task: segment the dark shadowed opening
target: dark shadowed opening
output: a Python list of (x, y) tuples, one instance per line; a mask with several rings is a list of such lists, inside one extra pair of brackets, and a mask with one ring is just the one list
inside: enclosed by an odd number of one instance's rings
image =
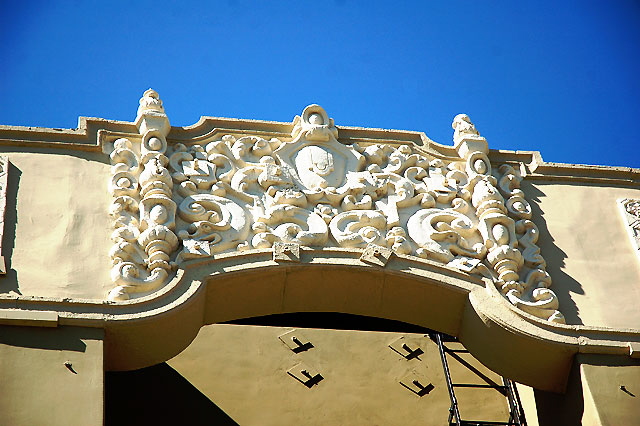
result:
[(328, 312), (302, 312), (300, 313), (277, 314), (236, 320), (227, 322), (226, 324), (290, 327), (347, 330), (370, 331), (405, 333), (428, 334), (434, 333), (433, 330), (404, 322), (380, 318), (363, 316), (351, 314)]
[(199, 426), (221, 425), (225, 426), (238, 425), (227, 414), (183, 377), (166, 363), (163, 363), (149, 367), (132, 371), (105, 373), (105, 426), (182, 425)]

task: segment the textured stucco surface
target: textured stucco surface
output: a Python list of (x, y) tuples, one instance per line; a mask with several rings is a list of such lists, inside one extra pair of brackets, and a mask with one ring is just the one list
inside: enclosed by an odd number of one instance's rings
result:
[(640, 405), (637, 400), (640, 396), (640, 360), (631, 360), (623, 357), (611, 358), (596, 355), (592, 356), (582, 357), (581, 373), (585, 394), (589, 394), (589, 398), (584, 399), (594, 406), (591, 410), (595, 412), (600, 423), (593, 423), (604, 425), (626, 425), (637, 424), (640, 414)]
[(20, 426), (102, 426), (103, 416), (103, 331), (99, 329), (85, 329), (73, 327), (46, 328), (0, 326), (0, 424)]
[(12, 291), (23, 295), (103, 299), (110, 286), (108, 253), (111, 246), (108, 208), (111, 198), (107, 190), (109, 175), (109, 165), (96, 160), (101, 157), (97, 154), (78, 152), (68, 155), (51, 150), (46, 152), (8, 153), (10, 163), (7, 207), (3, 251), (8, 267), (7, 275), (0, 278), (0, 292), (7, 293)]
[(620, 328), (640, 328), (640, 261), (629, 238), (617, 204), (619, 198), (640, 198), (640, 190), (588, 184), (573, 184), (537, 181), (534, 185), (529, 183), (522, 185), (534, 208), (533, 219), (540, 229), (539, 245), (543, 256), (547, 262), (547, 269), (553, 280), (553, 288), (560, 300), (560, 309), (567, 319), (567, 323)]
[[(422, 335), (381, 332), (311, 329), (295, 329), (313, 344), (313, 348), (296, 354), (279, 340), (278, 336), (295, 328), (230, 325), (211, 325), (202, 328), (197, 338), (185, 351), (167, 363), (238, 423), (244, 425), (277, 425), (294, 424), (317, 425), (340, 424), (367, 425), (438, 425), (446, 423), (450, 403), (440, 359), (435, 343)], [(505, 398), (493, 389), (458, 389), (457, 394), (463, 418), (503, 421), (508, 417)], [(453, 380), (459, 383), (488, 383), (471, 370), (476, 369), (490, 380), (501, 383), (498, 375), (487, 369), (467, 353), (458, 354), (470, 368), (449, 357)], [(423, 373), (434, 386), (434, 390), (420, 398), (399, 384), (399, 380), (413, 371)], [(301, 362), (315, 369), (325, 378), (310, 389), (288, 375), (286, 371)], [(414, 339), (425, 352), (419, 359), (406, 360), (387, 346), (401, 336)], [(449, 347), (462, 348), (450, 342)]]

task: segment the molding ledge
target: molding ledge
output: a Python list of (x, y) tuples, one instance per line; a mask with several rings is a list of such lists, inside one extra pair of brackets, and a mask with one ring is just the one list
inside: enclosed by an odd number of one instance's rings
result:
[[(398, 320), (434, 329), (458, 337), (477, 359), (497, 372), (525, 384), (541, 389), (558, 392), (563, 392), (574, 354), (591, 353), (631, 356), (631, 348), (640, 344), (640, 330), (566, 325), (548, 322), (515, 308), (498, 291), (490, 280), (465, 273), (438, 263), (405, 255), (393, 255), (384, 267), (372, 266), (361, 260), (362, 249), (301, 250), (299, 263), (273, 261), (273, 250), (263, 249), (224, 255), (215, 259), (193, 260), (185, 263), (168, 285), (152, 295), (122, 302), (9, 296), (0, 296), (0, 324), (44, 327), (71, 326), (105, 328), (105, 365), (108, 370), (131, 370), (166, 361), (186, 348), (204, 325), (248, 317), (300, 311), (339, 312)], [(335, 291), (330, 298), (327, 288), (330, 284)], [(339, 276), (348, 277), (340, 283), (334, 279)]]

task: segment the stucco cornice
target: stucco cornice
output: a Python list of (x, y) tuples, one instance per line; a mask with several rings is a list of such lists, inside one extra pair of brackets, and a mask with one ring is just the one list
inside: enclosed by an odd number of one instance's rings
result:
[(71, 150), (100, 152), (99, 135), (100, 131), (108, 131), (125, 135), (135, 133), (136, 129), (134, 123), (89, 117), (79, 117), (78, 128), (72, 129), (14, 126), (0, 125), (0, 146), (7, 147), (57, 148)]
[(491, 160), (497, 163), (521, 164), (525, 167), (524, 174), (528, 180), (537, 181), (576, 183), (588, 183), (611, 186), (632, 187), (640, 187), (640, 168), (620, 167), (547, 162), (543, 160), (540, 151), (523, 151), (491, 150), (489, 156)]
[[(9, 148), (28, 147), (98, 152), (102, 151), (100, 140), (100, 132), (107, 133), (113, 136), (131, 137), (137, 135), (136, 123), (92, 117), (79, 117), (77, 129), (0, 125), (0, 145)], [(527, 178), (533, 180), (596, 183), (608, 185), (633, 187), (640, 186), (640, 169), (636, 168), (549, 162), (544, 161), (539, 151), (515, 151), (490, 149), (489, 158), (496, 163), (521, 163), (527, 166)], [(235, 132), (265, 137), (279, 137), (288, 138), (292, 127), (292, 123), (259, 120), (237, 119), (203, 116), (197, 123), (185, 127), (172, 126), (167, 138), (171, 142), (193, 142)], [(430, 153), (442, 158), (455, 158), (455, 152), (451, 146), (440, 144), (431, 140), (422, 132), (343, 126), (336, 126), (340, 133), (340, 142), (347, 144), (360, 143), (415, 144)]]

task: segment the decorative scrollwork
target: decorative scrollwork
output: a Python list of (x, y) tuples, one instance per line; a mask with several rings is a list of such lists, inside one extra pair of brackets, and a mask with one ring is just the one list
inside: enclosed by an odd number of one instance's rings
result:
[[(537, 242), (538, 229), (532, 219), (532, 209), (520, 187), (521, 176), (511, 164), (492, 169), (487, 144), (466, 114), (454, 118), (454, 151), (437, 157), (409, 142), (393, 144), (373, 143), (345, 144), (338, 141), (339, 130), (321, 106), (311, 105), (294, 118), (291, 134), (286, 140), (266, 139), (258, 134), (213, 136), (195, 141), (167, 142), (169, 124), (160, 99), (155, 91), (147, 91), (141, 101), (137, 121), (139, 136), (114, 140), (111, 152), (112, 171), (109, 189), (114, 197), (110, 209), (113, 219), (112, 277), (117, 286), (109, 297), (115, 300), (155, 290), (167, 280), (176, 264), (197, 258), (210, 257), (233, 251), (290, 247), (306, 250), (332, 247), (385, 252), (384, 262), (372, 260), (377, 256), (364, 253), (359, 259), (370, 265), (385, 266), (394, 255), (421, 257), (445, 263), (450, 267), (491, 278), (509, 301), (526, 312), (555, 321), (562, 321)], [(628, 215), (636, 214), (635, 206), (628, 203)], [(277, 262), (285, 257), (274, 255)]]
[(208, 241), (212, 253), (221, 252), (231, 247), (235, 248), (246, 240), (249, 233), (249, 224), (246, 211), (241, 206), (226, 198), (208, 194), (195, 194), (184, 199), (178, 208), (178, 216), (190, 224), (186, 228), (179, 231), (178, 236), (184, 240)]
[[(269, 209), (266, 215), (257, 218), (257, 222), (265, 224), (263, 231), (274, 236), (276, 238), (269, 238), (271, 243), (278, 241), (289, 243), (296, 243), (302, 246), (313, 247), (317, 247), (324, 246), (328, 239), (328, 230), (327, 225), (323, 218), (317, 214), (308, 210), (298, 207), (285, 204), (283, 205), (277, 205)], [(266, 245), (260, 242), (261, 247)]]
[(479, 237), (479, 233), (470, 218), (452, 209), (444, 210), (433, 208), (420, 210), (410, 217), (407, 223), (409, 235), (419, 247), (416, 252), (418, 256), (432, 259), (442, 262), (450, 262), (457, 255), (480, 258), (485, 255), (486, 249), (483, 244), (478, 243), (471, 245), (467, 238)]
[[(171, 260), (171, 256), (178, 246), (179, 242), (174, 232), (176, 204), (173, 200), (173, 183), (167, 167), (169, 160), (163, 155), (167, 147), (166, 136), (170, 130), (169, 122), (157, 93), (150, 89), (145, 92), (140, 102), (136, 123), (141, 135), (140, 149), (141, 161), (133, 149), (133, 143), (128, 139), (123, 138), (115, 140), (110, 155), (113, 174), (110, 183), (111, 194), (115, 195), (110, 211), (114, 219), (114, 231), (112, 235), (114, 245), (110, 253), (113, 265), (111, 275), (112, 279), (116, 286), (109, 294), (108, 298), (112, 300), (127, 300), (132, 294), (149, 292), (159, 288), (166, 280), (175, 265)], [(144, 170), (138, 175), (141, 164)]]
[(517, 244), (513, 244), (521, 256), (521, 264), (518, 269), (520, 278), (517, 282), (512, 280), (504, 283), (500, 283), (503, 292), (511, 303), (526, 312), (549, 321), (563, 323), (565, 318), (558, 309), (559, 305), (557, 296), (550, 288), (552, 280), (545, 269), (546, 263), (536, 243), (538, 239), (539, 231), (534, 222), (530, 220), (532, 214), (530, 204), (525, 200), (524, 193), (520, 188), (522, 178), (520, 174), (514, 167), (505, 164), (500, 167), (498, 181), (500, 192), (507, 200), (506, 205), (509, 217), (515, 221), (514, 230), (517, 236)]
[(364, 247), (368, 244), (384, 245), (385, 230), (387, 222), (385, 216), (380, 212), (369, 210), (352, 210), (354, 211), (344, 212), (339, 214), (332, 219), (329, 226), (332, 235), (340, 246), (345, 247)]
[(635, 249), (640, 258), (640, 200), (636, 199), (621, 199), (619, 203), (624, 220), (627, 226), (628, 234)]

